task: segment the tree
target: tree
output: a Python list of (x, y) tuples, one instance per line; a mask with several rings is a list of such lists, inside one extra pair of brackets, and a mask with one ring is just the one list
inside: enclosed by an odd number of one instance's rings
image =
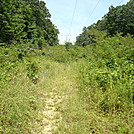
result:
[(65, 46), (67, 51), (71, 48), (73, 44), (71, 43), (73, 42), (65, 42)]
[(76, 39), (76, 41), (75, 45), (80, 46), (94, 45), (93, 46), (95, 45), (93, 44), (99, 41), (102, 41), (106, 36), (106, 32), (104, 31), (100, 31), (95, 28), (95, 25), (92, 25), (86, 28), (85, 26), (83, 29), (83, 33), (79, 35)]
[(115, 7), (111, 6), (109, 9), (109, 12), (101, 19), (103, 20), (98, 20), (97, 23), (95, 23), (87, 27), (85, 27), (83, 28), (83, 32), (76, 38), (76, 42), (75, 45), (81, 46), (94, 45), (94, 43), (95, 43), (102, 40), (106, 37), (110, 36), (110, 37), (115, 35), (119, 33), (121, 33), (122, 36), (124, 36), (128, 34), (134, 35), (134, 0), (131, 0), (125, 5)]
[(0, 9), (0, 42), (6, 43), (10, 45), (14, 43), (21, 42), (28, 42), (32, 44), (31, 46), (34, 46), (35, 44), (39, 45), (39, 48), (43, 47), (43, 42), (45, 42), (44, 45), (46, 45), (46, 43), (52, 46), (58, 44), (58, 37), (59, 31), (51, 21), (50, 19), (51, 17), (51, 13), (50, 15), (48, 8), (47, 10), (46, 4), (44, 1), (36, 0), (0, 0), (1, 4)]
[(9, 44), (15, 41), (21, 41), (19, 40), (27, 35), (23, 32), (24, 27), (25, 29), (25, 23), (24, 25), (25, 20), (23, 20), (23, 9), (25, 6), (24, 7), (24, 2), (20, 0), (13, 0), (15, 1), (9, 0), (4, 0), (0, 1), (1, 2), (0, 13), (0, 40), (3, 42), (5, 42)]
[(109, 8), (109, 12), (103, 17), (105, 21), (105, 22), (104, 26), (106, 31), (107, 31), (108, 35), (112, 36), (118, 33), (122, 33), (122, 35), (127, 35), (128, 33), (133, 34), (134, 34), (134, 0), (131, 0), (125, 5), (114, 7), (112, 6)]
[(46, 3), (44, 1), (34, 0), (23, 0), (28, 4), (29, 4), (32, 10), (32, 14), (31, 21), (34, 20), (35, 24), (36, 24), (37, 36), (38, 39), (37, 40), (39, 39), (40, 41), (40, 37), (42, 40), (44, 37), (44, 42), (47, 42), (50, 46), (57, 45), (58, 43), (58, 36), (59, 32), (58, 30), (53, 24), (50, 19), (51, 17), (51, 13), (50, 15), (48, 8), (47, 10)]

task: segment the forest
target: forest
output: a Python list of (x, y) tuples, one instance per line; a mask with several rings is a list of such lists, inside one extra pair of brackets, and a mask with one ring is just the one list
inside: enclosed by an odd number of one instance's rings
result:
[(113, 6), (109, 7), (109, 11), (99, 20), (95, 23), (87, 27), (84, 27), (82, 33), (76, 37), (76, 41), (74, 45), (70, 42), (66, 42), (63, 44), (59, 44), (58, 34), (61, 33), (51, 20), (51, 15), (44, 1), (40, 0), (0, 0), (1, 5), (0, 6), (0, 133), (3, 134), (59, 134), (134, 134), (134, 114), (134, 45), (134, 0), (130, 0), (126, 4), (115, 7)]

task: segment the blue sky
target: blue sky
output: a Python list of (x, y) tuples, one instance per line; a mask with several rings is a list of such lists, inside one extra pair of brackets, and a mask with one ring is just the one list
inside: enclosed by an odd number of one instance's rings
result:
[[(76, 40), (76, 36), (77, 36), (81, 33), (84, 26), (88, 26), (92, 24), (103, 17), (108, 11), (108, 10), (111, 5), (115, 6), (125, 4), (130, 0), (49, 0), (44, 0), (48, 9), (52, 16), (51, 15), (51, 19), (53, 23), (58, 28), (60, 32), (59, 37), (60, 43), (65, 43), (63, 42), (68, 41), (75, 42)], [(75, 6), (75, 4), (76, 5), (76, 9)], [(76, 2), (77, 1), (77, 5)]]

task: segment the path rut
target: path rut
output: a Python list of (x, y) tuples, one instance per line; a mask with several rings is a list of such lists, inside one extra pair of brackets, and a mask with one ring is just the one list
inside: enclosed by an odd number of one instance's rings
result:
[(63, 66), (61, 67), (59, 67), (59, 69), (55, 78), (52, 83), (51, 87), (50, 92), (49, 92), (44, 95), (45, 97), (45, 105), (44, 109), (42, 113), (43, 114), (43, 118), (42, 122), (43, 122), (42, 134), (53, 134), (54, 130), (56, 130), (61, 122), (62, 122), (62, 114), (58, 109), (62, 104), (63, 100), (70, 94), (73, 89), (74, 89), (72, 85), (73, 85), (73, 81), (71, 75), (72, 77), (71, 70), (72, 68), (68, 66), (69, 67), (61, 65)]

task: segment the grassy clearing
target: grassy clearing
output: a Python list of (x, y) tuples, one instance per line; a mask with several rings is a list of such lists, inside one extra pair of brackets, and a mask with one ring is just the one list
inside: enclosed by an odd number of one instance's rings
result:
[(0, 95), (1, 93), (0, 99), (1, 105), (0, 109), (1, 113), (0, 121), (1, 120), (0, 128), (0, 132), (5, 134), (8, 133), (29, 133), (27, 134), (34, 132), (39, 133), (40, 130), (36, 129), (37, 128), (38, 128), (41, 121), (40, 117), (42, 116), (37, 113), (45, 106), (43, 98), (43, 94), (47, 92), (46, 84), (47, 86), (51, 85), (51, 82), (55, 75), (56, 64), (51, 63), (48, 61), (43, 58), (45, 57), (25, 57), (22, 62), (15, 62), (12, 67), (8, 70), (3, 70), (7, 65), (3, 66), (0, 71), (1, 73), (0, 90)]
[[(79, 65), (81, 68), (81, 63), (76, 63), (78, 64), (71, 65), (71, 73), (66, 73), (66, 77), (68, 77), (68, 81), (65, 82), (68, 82), (64, 85), (67, 85), (67, 83), (71, 83), (71, 87), (67, 86), (63, 89), (65, 89), (66, 98), (64, 98), (62, 105), (60, 105), (59, 104), (58, 111), (59, 109), (62, 115), (62, 121), (59, 125), (58, 129), (53, 132), (55, 134), (63, 134), (61, 133), (70, 134), (90, 134), (94, 133), (98, 134), (109, 133), (113, 134), (114, 133), (123, 134), (127, 133), (132, 134), (133, 132), (133, 119), (132, 114), (133, 110), (131, 109), (130, 111), (130, 109), (126, 112), (127, 109), (125, 109), (125, 112), (121, 111), (115, 111), (107, 113), (100, 108), (102, 107), (97, 104), (104, 99), (104, 94), (100, 91), (95, 91), (95, 89), (84, 86), (85, 87), (81, 89), (79, 86), (80, 85), (79, 80), (78, 69)], [(111, 93), (108, 94), (112, 94), (115, 99), (115, 94)], [(93, 99), (97, 99), (98, 100), (93, 100)], [(80, 90), (84, 89), (84, 91)], [(96, 101), (99, 100), (99, 102)], [(91, 99), (89, 98), (92, 97)], [(111, 102), (112, 104), (112, 99)]]
[[(21, 54), (26, 50), (19, 52), (5, 47), (0, 56), (1, 60), (0, 76), (1, 80), (0, 82), (1, 94), (0, 98), (1, 104), (0, 110), (1, 114), (1, 122), (0, 133), (22, 133), (26, 134), (33, 133), (37, 134), (40, 133), (46, 133), (46, 122), (48, 125), (48, 120), (44, 122), (45, 118), (49, 119), (49, 115), (45, 115), (47, 111), (54, 109), (53, 112), (59, 113), (52, 116), (57, 123), (55, 123), (51, 120), (50, 132), (56, 134), (86, 134), (90, 133), (103, 134), (107, 133), (116, 134), (130, 134), (134, 133), (133, 125), (133, 79), (134, 70), (133, 57), (133, 38), (129, 37), (116, 37), (108, 38), (102, 42), (98, 42), (95, 46), (79, 47), (71, 46), (69, 49), (64, 46), (46, 47), (46, 49), (39, 51), (35, 50), (31, 52), (32, 56), (27, 52), (26, 56)], [(56, 103), (59, 99), (57, 98), (62, 98), (60, 103)], [(48, 102), (52, 101), (52, 103)], [(51, 127), (55, 126), (55, 128)]]
[[(74, 92), (69, 93), (71, 94), (66, 93), (68, 97), (64, 100), (63, 105), (61, 105), (60, 109), (62, 113), (63, 117), (62, 123), (60, 124), (59, 129), (54, 133), (68, 133), (72, 134), (101, 133), (126, 133), (130, 134), (134, 133), (133, 125), (133, 67), (134, 69), (133, 62), (133, 39), (129, 37), (123, 38), (125, 37), (112, 37), (114, 38), (109, 38), (102, 42), (99, 42), (98, 46), (94, 47), (86, 47), (79, 52), (76, 48), (74, 50), (76, 55), (75, 60), (78, 60), (75, 70), (72, 65), (71, 75), (75, 75), (75, 82), (72, 83), (74, 90), (77, 84), (77, 90)], [(127, 40), (127, 45), (125, 44)]]

